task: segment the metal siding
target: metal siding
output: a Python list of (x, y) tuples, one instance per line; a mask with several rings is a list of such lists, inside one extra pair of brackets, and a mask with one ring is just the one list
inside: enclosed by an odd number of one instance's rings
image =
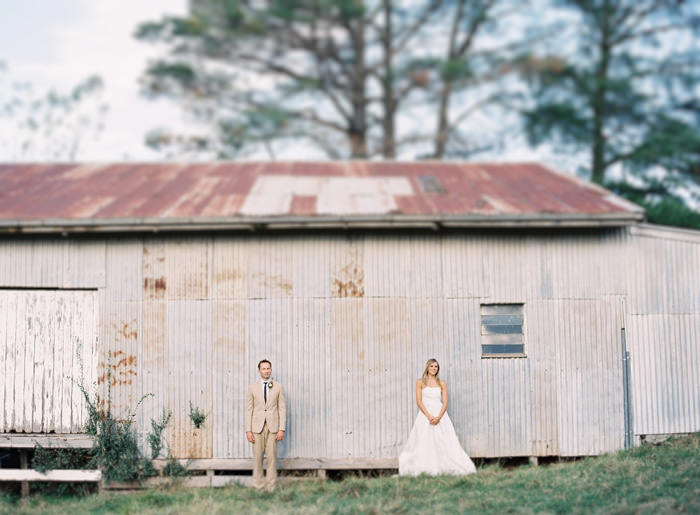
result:
[[(443, 359), (442, 364), (450, 373), (445, 375), (448, 385), (448, 412), (462, 445), (471, 456), (485, 456), (494, 451), (488, 445), (489, 434), (494, 430), (488, 426), (488, 413), (491, 405), (485, 399), (483, 382), (484, 370), (481, 365), (479, 331), (479, 299), (454, 298), (445, 300), (445, 334), (449, 348), (449, 360)], [(423, 355), (416, 356), (416, 374), (422, 373), (427, 356)], [(413, 417), (418, 412), (413, 403)]]
[(331, 379), (326, 390), (327, 412), (325, 418), (327, 430), (327, 451), (330, 458), (350, 458), (363, 455), (361, 446), (373, 436), (364, 432), (372, 427), (370, 423), (369, 406), (364, 404), (368, 396), (367, 378), (369, 369), (368, 342), (366, 338), (365, 300), (358, 298), (335, 298), (330, 300), (330, 335), (328, 349), (328, 368), (331, 372)]
[[(212, 367), (212, 301), (186, 300), (168, 301), (168, 339), (166, 349), (167, 353), (166, 406), (174, 414), (167, 429), (168, 440), (173, 456), (180, 458), (213, 458), (212, 447), (213, 436)], [(190, 403), (205, 413), (208, 417), (198, 430), (189, 417)]]
[(551, 310), (551, 301), (535, 300), (525, 305), (526, 337), (525, 350), (531, 374), (531, 409), (530, 416), (527, 421), (531, 438), (531, 454), (537, 456), (558, 455), (560, 442), (558, 433), (559, 403), (559, 391), (558, 384), (560, 371), (556, 359), (557, 352), (555, 347), (558, 339), (553, 332), (551, 321), (553, 314)]
[(105, 287), (105, 241), (96, 240), (50, 239), (22, 240), (16, 241), (9, 239), (0, 242), (0, 287), (39, 288), (94, 288)]
[[(144, 400), (139, 413), (138, 426), (141, 435), (147, 434), (151, 429), (151, 419), (160, 420), (161, 416), (169, 410), (174, 411), (168, 403), (167, 395), (169, 375), (173, 372), (169, 367), (167, 342), (169, 338), (168, 311), (168, 303), (163, 300), (143, 300), (141, 304), (141, 331), (139, 339), (139, 387), (136, 391), (139, 398), (152, 393), (152, 397)], [(161, 451), (163, 456), (167, 456), (168, 434), (166, 433), (165, 448)], [(180, 411), (181, 406), (175, 408)], [(144, 439), (143, 448), (146, 448)]]
[[(250, 444), (246, 441), (244, 423), (244, 412), (242, 408), (245, 404), (245, 398), (250, 380), (251, 361), (247, 356), (248, 345), (246, 336), (247, 320), (247, 302), (243, 300), (213, 300), (213, 344), (212, 383), (213, 407), (210, 421), (213, 426), (213, 457), (230, 458), (247, 456)], [(272, 371), (284, 365), (277, 363)]]
[(697, 432), (700, 428), (700, 287), (700, 233), (693, 231), (649, 225), (636, 227), (630, 230), (629, 247), (634, 256), (629, 276), (630, 295), (627, 320), (631, 363), (632, 405), (633, 430), (635, 435)]
[[(113, 367), (112, 401), (120, 414), (147, 393), (154, 393), (137, 412), (142, 445), (151, 422), (165, 406), (174, 413), (166, 438), (175, 456), (238, 458), (252, 455), (243, 432), (243, 406), (248, 385), (257, 378), (255, 366), (264, 356), (273, 362), (273, 376), (284, 385), (289, 399), (288, 431), (280, 457), (397, 457), (417, 412), (414, 399), (415, 382), (429, 357), (437, 357), (449, 389), (449, 412), (463, 446), (473, 456), (594, 454), (621, 448), (623, 440), (620, 346), (621, 296), (627, 296), (626, 319), (632, 363), (635, 434), (699, 430), (700, 322), (698, 284), (699, 244), (655, 230), (644, 235), (628, 231), (416, 233), (277, 234), (151, 237), (82, 242), (68, 252), (55, 242), (3, 244), (0, 277), (18, 276), (21, 284), (56, 288), (68, 277), (72, 283), (105, 282), (95, 297), (101, 305), (99, 361)], [(525, 358), (481, 359), (479, 304), (493, 302), (524, 302)], [(7, 377), (17, 368), (23, 387), (36, 388), (36, 382), (24, 376), (25, 349), (8, 348), (8, 338), (25, 331), (0, 314), (0, 345), (3, 410), (14, 417), (14, 380)], [(190, 400), (209, 415), (202, 430), (196, 432), (188, 417)], [(61, 428), (72, 402), (56, 398), (53, 417)], [(87, 280), (63, 262), (70, 252), (90, 270)], [(73, 367), (71, 352), (56, 350), (61, 366)], [(31, 255), (38, 267), (28, 271), (21, 260)], [(105, 249), (99, 272), (99, 248)]]
[(374, 458), (397, 457), (407, 436), (395, 422), (401, 418), (402, 406), (397, 400), (407, 398), (405, 382), (399, 378), (410, 377), (416, 373), (409, 369), (406, 356), (410, 355), (411, 343), (410, 327), (411, 323), (408, 301), (403, 298), (370, 298), (365, 301), (366, 318), (368, 363), (365, 396), (352, 400), (359, 403), (359, 408), (366, 407), (370, 421), (363, 429), (364, 435), (358, 435), (361, 443), (360, 451), (366, 456)]
[(200, 300), (209, 298), (209, 290), (210, 276), (209, 278), (211, 238), (190, 237), (166, 240), (164, 251), (167, 276), (165, 287), (167, 300)]
[(455, 234), (448, 234), (441, 236), (439, 252), (441, 257), (441, 263), (444, 293), (447, 298), (473, 297), (479, 296), (491, 296), (490, 284), (482, 285), (482, 265), (484, 256), (479, 251), (484, 248), (484, 238), (479, 232), (467, 239)]
[(700, 242), (679, 240), (661, 237), (658, 232), (653, 236), (638, 235), (632, 238), (635, 258), (633, 262), (636, 273), (630, 275), (630, 290), (634, 292), (630, 304), (630, 312), (636, 314), (675, 314), (700, 313), (700, 250)]
[(111, 399), (111, 407), (115, 415), (120, 418), (128, 416), (129, 412), (133, 410), (139, 400), (140, 371), (139, 352), (140, 347), (139, 336), (141, 329), (141, 304), (137, 301), (105, 300), (105, 306), (102, 317), (102, 346), (100, 360), (98, 364), (98, 385), (102, 399)]
[(294, 457), (327, 456), (326, 427), (328, 409), (328, 384), (335, 379), (334, 375), (328, 368), (328, 351), (327, 346), (330, 331), (329, 318), (329, 304), (327, 299), (294, 299), (291, 303), (290, 338), (279, 342), (282, 351), (273, 363), (273, 373), (277, 370), (286, 394), (288, 427), (285, 439), (277, 448), (281, 456)]
[(631, 374), (633, 398), (633, 430), (636, 435), (651, 434), (688, 433), (700, 430), (700, 314), (672, 315), (655, 315), (633, 315), (628, 317), (628, 328), (630, 336)]
[(261, 299), (288, 298), (292, 296), (292, 270), (293, 260), (289, 259), (291, 248), (287, 243), (287, 237), (266, 238), (258, 236), (254, 238), (252, 244), (247, 247), (248, 253), (248, 269), (247, 294), (249, 299)]
[(554, 301), (548, 310), (552, 317), (554, 339), (552, 343), (557, 353), (559, 404), (558, 428), (560, 455), (582, 455), (597, 454), (622, 448), (624, 437), (622, 377), (620, 354), (621, 303), (619, 299), (612, 297), (606, 300)]

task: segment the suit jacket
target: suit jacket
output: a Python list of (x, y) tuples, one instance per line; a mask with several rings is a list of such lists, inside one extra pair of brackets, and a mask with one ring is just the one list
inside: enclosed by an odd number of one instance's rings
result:
[(273, 386), (268, 389), (267, 399), (267, 403), (265, 403), (261, 382), (257, 381), (250, 386), (246, 398), (245, 425), (246, 432), (251, 431), (255, 433), (261, 433), (266, 421), (269, 430), (276, 433), (280, 430), (284, 431), (286, 427), (286, 401), (283, 388), (278, 381), (272, 380)]

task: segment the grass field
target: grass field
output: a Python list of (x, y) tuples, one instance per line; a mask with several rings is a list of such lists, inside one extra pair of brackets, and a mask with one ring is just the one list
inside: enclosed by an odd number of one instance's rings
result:
[(130, 494), (114, 493), (67, 498), (33, 496), (24, 500), (5, 497), (0, 500), (0, 512), (9, 513), (179, 513), (202, 515), (212, 513), (457, 513), (542, 513), (700, 513), (700, 433), (658, 445), (647, 444), (629, 451), (571, 462), (562, 462), (545, 466), (524, 466), (508, 469), (493, 465), (480, 468), (478, 474), (464, 478), (442, 477), (399, 478), (395, 477), (362, 478), (353, 477), (340, 481), (303, 481), (280, 488), (271, 496), (238, 486), (216, 489), (183, 489), (176, 486)]

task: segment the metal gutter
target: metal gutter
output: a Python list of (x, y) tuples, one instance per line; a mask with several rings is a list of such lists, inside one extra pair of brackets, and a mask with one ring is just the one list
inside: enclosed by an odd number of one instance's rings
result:
[(353, 216), (239, 217), (142, 218), (90, 219), (0, 220), (0, 234), (103, 233), (206, 231), (306, 230), (329, 229), (374, 229), (397, 228), (417, 229), (462, 228), (573, 227), (616, 227), (634, 225), (644, 220), (643, 213), (620, 212), (600, 214), (567, 214), (549, 213), (514, 215), (379, 215)]

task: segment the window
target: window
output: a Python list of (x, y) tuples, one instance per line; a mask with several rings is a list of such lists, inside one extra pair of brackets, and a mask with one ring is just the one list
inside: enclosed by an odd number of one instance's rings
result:
[(523, 304), (481, 304), (481, 331), (482, 357), (525, 357), (523, 322)]

